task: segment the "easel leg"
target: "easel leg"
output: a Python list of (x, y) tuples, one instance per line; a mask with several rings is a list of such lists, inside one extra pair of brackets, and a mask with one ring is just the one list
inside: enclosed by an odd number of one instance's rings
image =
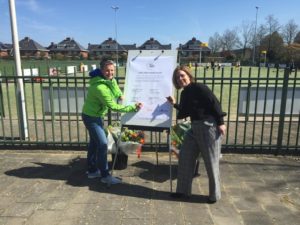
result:
[(158, 167), (158, 145), (157, 136), (157, 132), (155, 132), (155, 144), (156, 158), (156, 164)]
[(170, 133), (169, 131), (167, 138), (167, 142), (169, 150), (169, 161), (170, 177), (170, 190), (171, 194), (173, 192), (172, 189), (172, 157), (171, 159), (172, 153), (171, 148), (170, 137)]
[[(117, 158), (120, 150), (119, 149), (119, 144), (121, 140), (122, 127), (121, 125), (120, 134), (118, 137), (118, 139), (116, 143), (115, 142), (116, 146), (116, 151), (115, 155), (113, 159), (111, 171), (111, 176), (113, 176), (113, 174)], [(112, 185), (109, 183), (107, 183), (107, 187), (109, 187)]]

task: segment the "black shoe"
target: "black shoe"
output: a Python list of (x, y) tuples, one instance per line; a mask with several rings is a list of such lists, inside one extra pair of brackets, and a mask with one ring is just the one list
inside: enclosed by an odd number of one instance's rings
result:
[(206, 202), (208, 204), (213, 204), (217, 202), (216, 200), (212, 200), (208, 198)]
[(194, 176), (194, 178), (197, 177), (201, 176), (200, 175), (200, 173), (195, 173)]

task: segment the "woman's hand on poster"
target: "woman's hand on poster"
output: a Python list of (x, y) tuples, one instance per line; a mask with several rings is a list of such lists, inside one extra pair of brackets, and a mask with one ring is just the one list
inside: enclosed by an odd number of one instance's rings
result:
[(171, 104), (174, 105), (176, 102), (175, 98), (173, 96), (170, 96), (166, 97), (167, 101)]
[(136, 111), (139, 111), (143, 106), (143, 104), (139, 102), (140, 103), (136, 103), (135, 105), (136, 107)]

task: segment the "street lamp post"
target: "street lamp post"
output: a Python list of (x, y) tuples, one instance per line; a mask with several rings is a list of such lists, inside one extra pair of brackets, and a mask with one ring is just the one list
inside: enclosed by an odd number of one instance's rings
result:
[(199, 67), (201, 65), (202, 61), (202, 46), (200, 46), (199, 59), (199, 65), (200, 63)]
[(256, 44), (256, 37), (257, 23), (257, 19), (258, 11), (259, 7), (257, 6), (256, 6), (256, 18), (255, 23), (254, 38), (254, 44), (253, 51), (252, 62), (253, 60), (253, 65), (255, 65), (255, 58)]
[(17, 78), (18, 76), (17, 83), (16, 95), (17, 101), (18, 113), (19, 119), (20, 133), (21, 139), (25, 140), (28, 136), (28, 128), (26, 112), (26, 105), (24, 87), (22, 76), (22, 70), (20, 53), (18, 37), (17, 23), (16, 14), (15, 1), (13, 0), (9, 0), (10, 15), (13, 46), (15, 62), (16, 72)]
[(115, 12), (115, 16), (114, 20), (115, 26), (115, 35), (116, 51), (116, 77), (118, 77), (118, 49), (117, 34), (117, 10), (120, 8), (117, 6), (111, 6), (111, 7)]

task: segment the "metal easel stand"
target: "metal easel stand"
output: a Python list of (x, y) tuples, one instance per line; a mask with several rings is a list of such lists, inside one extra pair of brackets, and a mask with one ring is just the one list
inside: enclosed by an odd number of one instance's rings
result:
[[(170, 182), (170, 190), (171, 194), (173, 192), (172, 185), (172, 156), (171, 141), (170, 143), (171, 137), (171, 130), (169, 129), (167, 129), (167, 143), (169, 155), (169, 166)], [(157, 132), (155, 132), (155, 144), (156, 160), (156, 164), (158, 167), (158, 148), (159, 144), (158, 143)]]
[[(115, 143), (116, 147), (116, 151), (115, 155), (113, 159), (111, 171), (111, 176), (113, 176), (113, 174), (114, 170), (118, 155), (120, 152), (119, 144), (121, 140), (121, 136), (123, 127), (121, 126), (120, 130), (120, 134), (119, 134), (116, 142)], [(108, 189), (111, 185), (111, 183), (107, 183), (107, 184)]]
[[(170, 178), (170, 191), (172, 194), (173, 190), (172, 185), (173, 184), (172, 179), (173, 181), (172, 176), (172, 156), (171, 141), (170, 143), (171, 137), (171, 131), (169, 128), (167, 131), (168, 135), (167, 136), (167, 142), (169, 154), (169, 162)], [(156, 164), (158, 167), (158, 153), (157, 149), (158, 147), (157, 132), (155, 134), (155, 146), (156, 160)]]
[(170, 181), (170, 190), (171, 194), (173, 192), (172, 187), (172, 157), (171, 142), (171, 131), (170, 129), (168, 130), (167, 141), (169, 153), (169, 165)]
[(158, 143), (157, 136), (157, 132), (155, 132), (155, 145), (156, 159), (156, 164), (158, 167)]

